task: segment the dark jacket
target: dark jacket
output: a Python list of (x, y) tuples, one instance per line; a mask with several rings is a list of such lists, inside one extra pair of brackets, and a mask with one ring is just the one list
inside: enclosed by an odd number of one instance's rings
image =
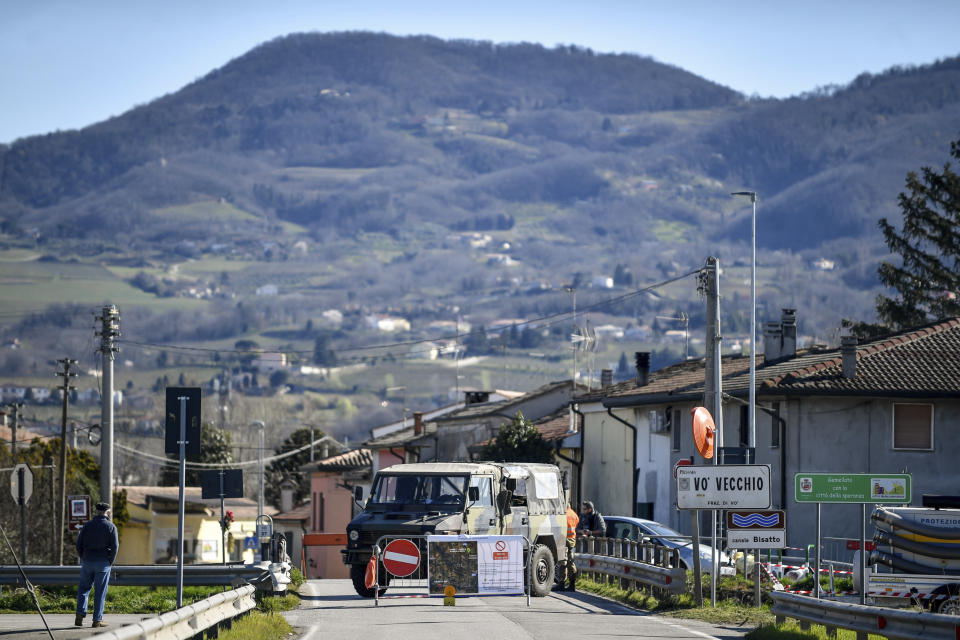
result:
[(84, 560), (108, 560), (112, 565), (115, 560), (119, 546), (117, 527), (106, 516), (98, 515), (84, 525), (79, 533), (76, 545), (78, 556)]
[(600, 530), (600, 536), (605, 535), (605, 522), (601, 514), (594, 509), (590, 515), (581, 515), (581, 517), (577, 529), (583, 531), (593, 531)]

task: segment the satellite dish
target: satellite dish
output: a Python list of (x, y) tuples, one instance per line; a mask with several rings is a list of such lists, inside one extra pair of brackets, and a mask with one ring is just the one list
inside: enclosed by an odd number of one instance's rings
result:
[(704, 407), (695, 407), (692, 411), (692, 427), (695, 446), (700, 455), (708, 460), (714, 457), (714, 443), (716, 428), (714, 421), (709, 411)]

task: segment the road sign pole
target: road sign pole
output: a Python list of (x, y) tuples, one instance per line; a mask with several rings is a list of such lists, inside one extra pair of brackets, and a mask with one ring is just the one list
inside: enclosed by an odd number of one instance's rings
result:
[(862, 606), (866, 604), (865, 595), (867, 590), (866, 561), (865, 528), (866, 512), (866, 503), (861, 503), (860, 531), (860, 567), (861, 585), (859, 598), (859, 602)]
[(817, 503), (816, 520), (816, 538), (815, 561), (814, 584), (814, 594), (817, 599), (821, 599), (821, 589), (819, 581), (820, 574), (821, 560), (821, 503)]
[(184, 499), (185, 487), (185, 460), (186, 446), (187, 396), (180, 396), (180, 415), (179, 450), (179, 479), (178, 532), (177, 567), (176, 608), (180, 609), (182, 605), (183, 579), (184, 523), (185, 511)]
[(21, 467), (17, 469), (18, 477), (18, 501), (20, 506), (21, 536), (20, 544), (21, 548), (21, 564), (27, 564), (26, 553), (26, 521), (25, 506), (26, 502), (24, 490), (25, 478), (25, 469)]
[(227, 533), (223, 525), (225, 521), (224, 498), (225, 494), (224, 481), (225, 470), (220, 469), (218, 473), (219, 477), (219, 487), (221, 518), (221, 552), (222, 560), (221, 564), (226, 565), (226, 548), (225, 550)]

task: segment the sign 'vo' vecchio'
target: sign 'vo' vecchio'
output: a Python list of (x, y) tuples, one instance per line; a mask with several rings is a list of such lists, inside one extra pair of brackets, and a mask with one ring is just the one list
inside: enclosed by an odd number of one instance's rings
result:
[(677, 503), (679, 509), (768, 509), (771, 503), (770, 490), (770, 465), (724, 465), (722, 466), (683, 466), (677, 468)]

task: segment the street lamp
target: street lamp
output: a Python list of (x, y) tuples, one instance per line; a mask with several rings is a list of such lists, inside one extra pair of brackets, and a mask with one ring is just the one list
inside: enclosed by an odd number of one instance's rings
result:
[(751, 243), (752, 247), (751, 262), (751, 289), (750, 348), (749, 377), (749, 407), (748, 422), (749, 426), (747, 448), (755, 448), (755, 433), (756, 373), (755, 369), (756, 317), (756, 217), (757, 195), (756, 191), (740, 191), (730, 194), (736, 196), (743, 196), (751, 198), (752, 207)]
[(259, 436), (259, 449), (258, 453), (259, 469), (258, 492), (258, 516), (263, 514), (264, 486), (263, 458), (264, 442), (264, 431), (265, 425), (263, 421), (255, 420), (251, 425), (257, 427)]

